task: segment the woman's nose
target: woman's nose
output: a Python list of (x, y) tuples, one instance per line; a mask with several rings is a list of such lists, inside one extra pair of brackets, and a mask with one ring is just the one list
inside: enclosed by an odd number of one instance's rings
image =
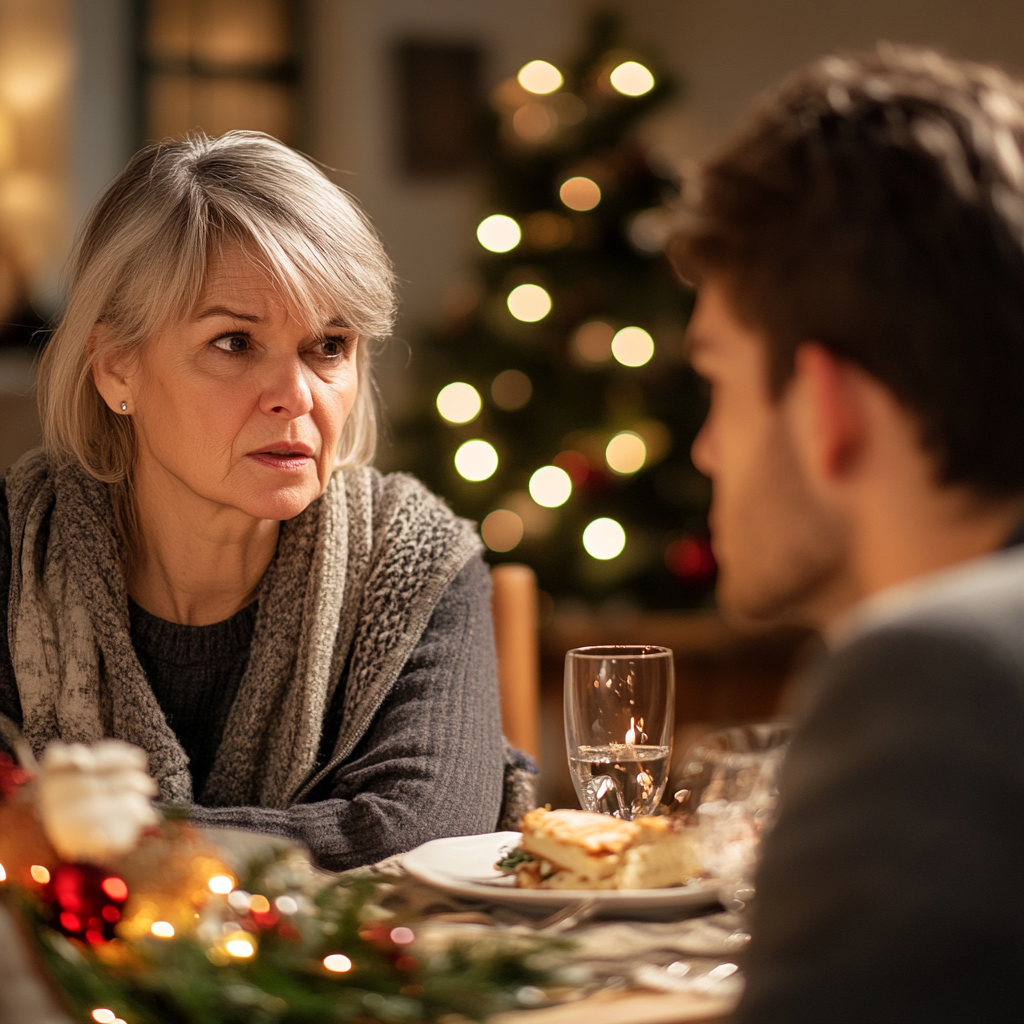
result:
[(307, 414), (313, 410), (313, 397), (307, 378), (308, 369), (298, 356), (287, 358), (275, 359), (267, 367), (260, 398), (260, 410), (270, 415), (296, 418)]
[(709, 418), (704, 421), (691, 446), (691, 460), (695, 468), (706, 476), (712, 477), (715, 470), (714, 445), (709, 424)]

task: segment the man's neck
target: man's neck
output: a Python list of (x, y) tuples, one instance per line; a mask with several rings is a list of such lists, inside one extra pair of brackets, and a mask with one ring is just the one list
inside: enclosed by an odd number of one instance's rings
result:
[(929, 493), (900, 491), (886, 499), (878, 496), (865, 508), (855, 532), (852, 551), (853, 573), (860, 597), (867, 598), (904, 583), (993, 552), (1004, 546), (1024, 518), (1024, 498), (985, 501), (964, 488), (936, 488)]

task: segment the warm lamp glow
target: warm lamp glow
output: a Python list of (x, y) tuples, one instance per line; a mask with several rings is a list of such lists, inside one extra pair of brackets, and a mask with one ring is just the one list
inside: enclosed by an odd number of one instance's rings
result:
[(563, 76), (555, 66), (543, 60), (533, 60), (524, 65), (518, 72), (517, 79), (522, 88), (534, 94), (544, 95), (554, 92), (560, 88), (563, 82)]
[(323, 964), (326, 969), (332, 972), (339, 973), (343, 973), (351, 970), (353, 965), (351, 959), (342, 954), (332, 954), (324, 957)]
[(481, 439), (474, 439), (465, 442), (459, 447), (454, 456), (454, 461), (457, 472), (465, 479), (472, 482), (479, 482), (489, 479), (497, 469), (499, 461), (497, 450), (488, 442)]
[(515, 318), (524, 322), (538, 322), (548, 315), (552, 307), (551, 297), (545, 289), (535, 284), (522, 284), (512, 289), (507, 298), (507, 304), (510, 311)]
[(530, 478), (528, 487), (530, 495), (537, 504), (549, 508), (554, 508), (562, 505), (570, 498), (572, 491), (572, 482), (570, 476), (565, 470), (553, 465), (549, 465), (541, 468), (534, 472)]
[(631, 326), (622, 329), (615, 334), (611, 343), (611, 350), (614, 357), (620, 364), (630, 367), (637, 367), (645, 365), (652, 357), (654, 353), (654, 343), (650, 334), (642, 328)]
[(601, 202), (601, 189), (592, 179), (582, 176), (575, 176), (565, 181), (560, 188), (559, 197), (565, 206), (577, 212), (585, 212), (593, 209)]
[(499, 253), (507, 252), (516, 247), (521, 239), (521, 230), (518, 224), (513, 218), (500, 214), (494, 214), (483, 219), (477, 227), (476, 236), (480, 244), (489, 251)]
[(624, 431), (617, 434), (607, 443), (605, 454), (606, 462), (611, 470), (619, 474), (626, 475), (637, 472), (645, 464), (647, 456), (647, 448), (642, 438), (637, 434), (631, 431)]
[(624, 548), (626, 540), (626, 535), (622, 526), (614, 519), (603, 517), (593, 521), (585, 528), (582, 538), (584, 548), (589, 555), (598, 560), (609, 560), (618, 556)]
[(462, 382), (453, 382), (441, 389), (436, 398), (436, 405), (440, 414), (446, 421), (456, 424), (468, 423), (478, 416), (482, 407), (482, 402), (480, 394), (472, 385)]
[(514, 549), (522, 540), (524, 533), (524, 524), (522, 518), (514, 511), (507, 509), (497, 509), (488, 514), (481, 524), (481, 535), (485, 543), (490, 550), (501, 553)]
[(610, 80), (613, 88), (621, 94), (632, 97), (644, 95), (653, 89), (655, 82), (653, 75), (645, 66), (635, 61), (627, 61), (617, 66), (610, 74)]

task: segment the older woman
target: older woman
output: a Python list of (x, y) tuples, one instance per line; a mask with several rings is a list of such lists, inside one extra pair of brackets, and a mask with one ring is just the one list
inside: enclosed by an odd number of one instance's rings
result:
[(367, 468), (377, 441), (369, 346), (389, 330), (394, 307), (390, 264), (375, 233), (350, 199), (308, 161), (266, 136), (239, 132), (150, 146), (113, 183), (86, 223), (73, 258), (67, 306), (41, 362), (38, 384), (44, 444), (8, 471), (0, 534), (0, 711), (16, 721), (37, 753), (50, 739), (91, 742), (112, 735), (145, 748), (163, 800), (191, 806), (195, 822), (257, 829), (302, 840), (323, 865), (338, 869), (372, 861), (434, 837), (493, 830), (500, 815), (504, 764), (489, 608), (489, 579), (473, 529), (413, 479)]

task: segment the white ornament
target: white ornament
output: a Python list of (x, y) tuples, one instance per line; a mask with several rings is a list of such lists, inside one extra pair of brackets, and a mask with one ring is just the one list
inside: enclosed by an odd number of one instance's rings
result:
[(45, 833), (60, 857), (66, 861), (102, 864), (111, 857), (134, 849), (143, 828), (157, 823), (158, 817), (149, 800), (159, 789), (147, 772), (147, 754), (139, 748), (119, 740), (105, 740), (90, 746), (55, 741), (49, 744), (41, 758), (38, 778), (40, 810)]

